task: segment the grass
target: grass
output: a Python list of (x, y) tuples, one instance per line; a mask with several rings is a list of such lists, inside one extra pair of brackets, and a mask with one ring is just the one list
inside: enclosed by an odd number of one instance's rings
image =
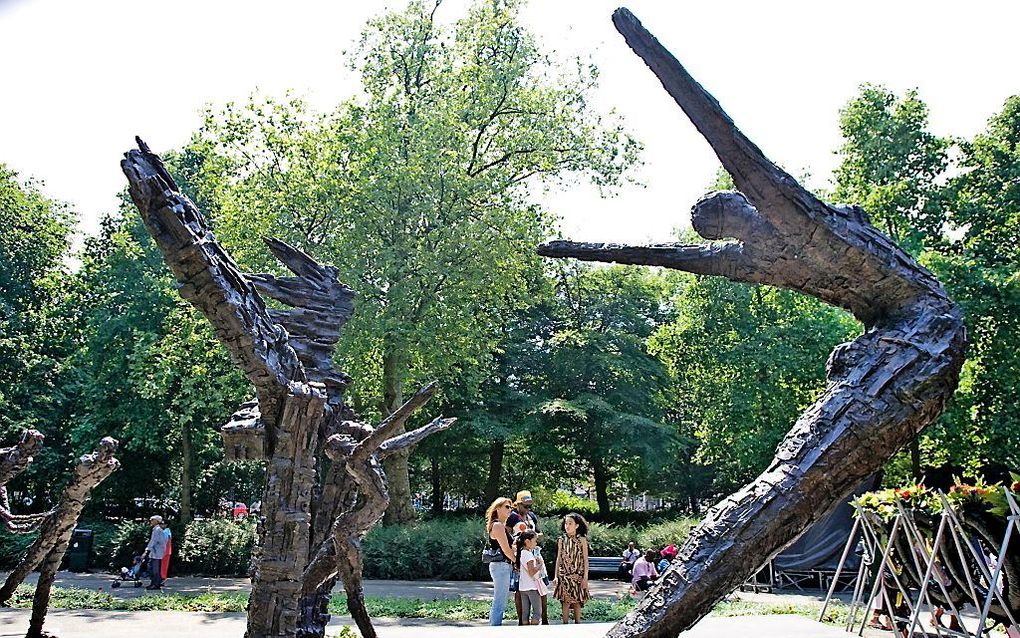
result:
[[(798, 615), (817, 620), (822, 607), (821, 603), (807, 604), (796, 604), (780, 601), (773, 603), (754, 602), (741, 600), (724, 600), (714, 608), (711, 615), (724, 617), (733, 616), (768, 615)], [(845, 625), (848, 614), (848, 605), (835, 599), (829, 604), (823, 623), (837, 625)]]
[[(248, 594), (210, 592), (192, 595), (176, 594), (146, 595), (134, 598), (119, 598), (106, 593), (86, 589), (53, 587), (50, 608), (83, 610), (222, 612), (245, 612)], [(434, 600), (388, 597), (366, 597), (366, 605), (371, 616), (382, 618), (432, 619), (454, 621), (479, 621), (487, 619), (491, 603), (483, 600), (458, 599)], [(820, 610), (820, 604), (763, 603), (736, 600), (721, 602), (713, 609), (712, 616), (729, 616), (793, 614), (816, 619)], [(585, 604), (582, 618), (591, 622), (613, 622), (621, 619), (637, 604), (632, 598), (626, 597), (619, 599), (597, 599)], [(31, 608), (34, 588), (22, 585), (17, 590), (9, 605), (16, 608)], [(835, 601), (827, 611), (825, 623), (832, 624), (846, 623), (847, 605)], [(347, 617), (346, 597), (341, 594), (333, 596), (329, 612), (336, 617)], [(556, 601), (550, 601), (550, 615), (556, 617), (560, 610)], [(517, 620), (514, 608), (511, 604), (507, 611), (507, 620)]]

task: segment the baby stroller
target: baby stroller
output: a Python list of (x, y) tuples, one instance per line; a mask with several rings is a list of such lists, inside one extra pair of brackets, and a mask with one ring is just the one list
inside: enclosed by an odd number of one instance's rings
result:
[(120, 588), (123, 582), (132, 582), (135, 588), (141, 587), (142, 583), (142, 574), (144, 574), (147, 566), (147, 559), (144, 561), (141, 555), (135, 555), (133, 564), (130, 568), (121, 566), (119, 575), (119, 579), (114, 581), (111, 585), (112, 588)]

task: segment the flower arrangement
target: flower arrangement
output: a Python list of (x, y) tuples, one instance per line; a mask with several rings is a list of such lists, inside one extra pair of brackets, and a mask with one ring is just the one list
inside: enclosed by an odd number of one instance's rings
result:
[[(911, 485), (868, 492), (858, 497), (855, 502), (864, 510), (874, 512), (888, 522), (897, 512), (897, 500), (909, 508), (933, 514), (940, 512), (942, 508), (941, 500), (937, 498), (934, 491), (921, 482)], [(993, 514), (1001, 516), (1007, 515), (1009, 509), (1004, 492), (1002, 482), (988, 483), (981, 477), (967, 481), (954, 476), (954, 483), (946, 494), (948, 501), (954, 508), (973, 507), (981, 507)], [(1015, 494), (1020, 492), (1020, 475), (1011, 473), (1009, 490)]]

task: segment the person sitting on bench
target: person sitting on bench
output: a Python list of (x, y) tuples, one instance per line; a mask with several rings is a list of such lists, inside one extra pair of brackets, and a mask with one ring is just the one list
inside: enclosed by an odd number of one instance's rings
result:
[(619, 568), (619, 576), (620, 580), (626, 582), (631, 580), (633, 567), (636, 560), (640, 557), (641, 553), (636, 547), (636, 545), (632, 540), (622, 554), (622, 561)]

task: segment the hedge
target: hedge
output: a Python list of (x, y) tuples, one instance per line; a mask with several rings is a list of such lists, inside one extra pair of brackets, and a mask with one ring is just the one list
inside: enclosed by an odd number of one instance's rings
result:
[[(480, 560), (480, 552), (487, 544), (482, 517), (474, 516), (469, 518), (451, 519), (447, 518), (374, 528), (363, 541), (365, 577), (375, 579), (413, 580), (426, 579), (453, 580), (483, 580), (488, 578), (487, 568)], [(195, 520), (185, 530), (171, 527), (175, 543), (171, 566), (171, 573), (217, 575), (244, 575), (249, 573), (252, 549), (255, 541), (255, 525), (253, 521), (236, 521), (220, 518)], [(618, 556), (632, 540), (642, 549), (650, 548), (660, 549), (670, 543), (681, 544), (697, 521), (689, 517), (643, 526), (590, 523), (589, 552), (594, 556)], [(141, 553), (148, 541), (151, 529), (146, 521), (125, 521), (118, 524), (84, 521), (78, 526), (95, 530), (93, 567), (97, 569), (116, 569), (131, 564), (134, 556)], [(15, 565), (33, 539), (33, 535), (13, 537), (0, 530), (0, 569), (9, 569)], [(543, 555), (549, 565), (555, 562), (556, 540), (561, 534), (560, 517), (547, 517), (540, 520)]]

